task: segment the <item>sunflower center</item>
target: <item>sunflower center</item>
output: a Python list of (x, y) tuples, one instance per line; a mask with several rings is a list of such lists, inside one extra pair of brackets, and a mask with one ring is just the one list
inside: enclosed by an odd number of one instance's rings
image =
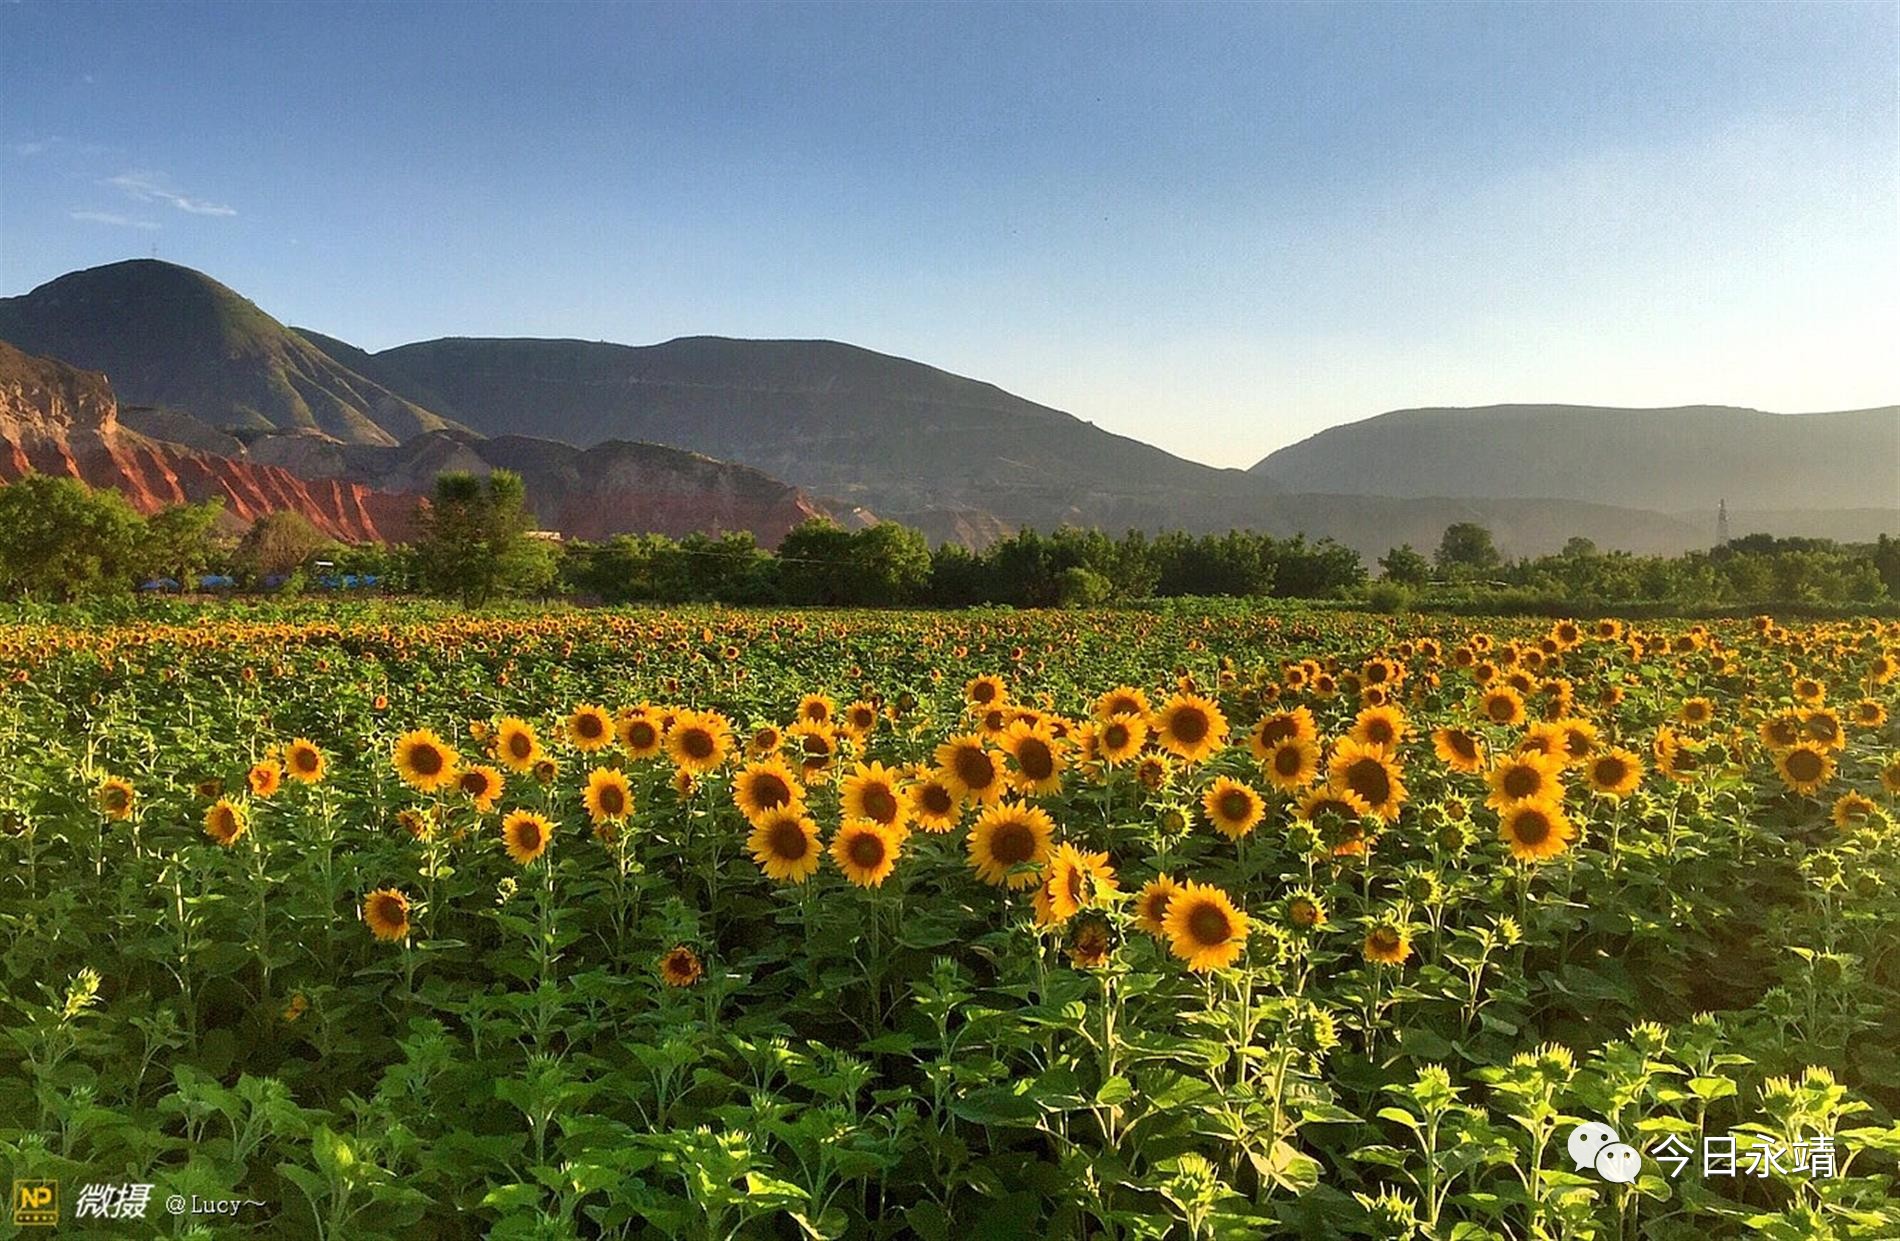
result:
[(1112, 715), (1123, 714), (1135, 714), (1138, 710), (1138, 705), (1132, 698), (1125, 696), (1113, 698), (1107, 705), (1106, 714)]
[(1292, 920), (1296, 926), (1309, 927), (1317, 922), (1318, 909), (1312, 902), (1302, 899), (1294, 902), (1290, 911)]
[(582, 737), (590, 740), (600, 738), (603, 734), (603, 725), (599, 718), (590, 714), (581, 716), (576, 725), (576, 730)]
[(1277, 750), (1274, 759), (1274, 768), (1278, 775), (1290, 778), (1298, 775), (1303, 765), (1303, 755), (1298, 748), (1289, 746)]
[(953, 807), (953, 801), (948, 790), (938, 784), (933, 783), (923, 787), (919, 799), (924, 809), (934, 815), (948, 814)]
[(685, 730), (681, 740), (681, 748), (691, 759), (702, 760), (710, 758), (715, 751), (714, 738), (704, 730), (696, 727)]
[(1497, 722), (1508, 722), (1514, 715), (1515, 705), (1511, 700), (1502, 696), (1496, 696), (1487, 701), (1487, 712), (1490, 718)]
[(769, 831), (767, 842), (772, 853), (777, 857), (787, 861), (799, 861), (807, 855), (811, 846), (810, 838), (795, 820), (783, 819), (774, 823)]
[(1453, 752), (1463, 759), (1468, 760), (1475, 760), (1478, 755), (1476, 743), (1470, 735), (1461, 730), (1455, 730), (1448, 734), (1448, 743)]
[(988, 787), (994, 781), (994, 765), (982, 750), (972, 747), (968, 747), (959, 750), (955, 758), (955, 769), (960, 779), (972, 789), (980, 790)]
[(1534, 796), (1542, 786), (1542, 778), (1537, 769), (1525, 764), (1508, 769), (1501, 783), (1502, 791), (1513, 800)]
[(1264, 745), (1271, 746), (1294, 735), (1295, 725), (1292, 719), (1286, 716), (1275, 716), (1262, 723), (1259, 730), (1259, 738)]
[(1025, 776), (1036, 781), (1047, 779), (1054, 773), (1054, 756), (1048, 745), (1039, 739), (1027, 738), (1020, 743), (1016, 755), (1017, 761)]
[(1822, 764), (1818, 755), (1806, 750), (1796, 750), (1789, 755), (1786, 763), (1788, 774), (1798, 781), (1805, 782), (1818, 779), (1822, 770)]
[(1241, 821), (1248, 817), (1252, 809), (1252, 800), (1241, 790), (1229, 790), (1222, 795), (1218, 803), (1222, 818), (1231, 821)]
[(532, 754), (533, 746), (532, 740), (525, 733), (517, 732), (510, 735), (508, 741), (508, 748), (511, 756), (518, 760), (524, 760)]
[(1171, 730), (1178, 739), (1187, 744), (1195, 744), (1207, 737), (1211, 729), (1210, 721), (1206, 713), (1197, 707), (1188, 706), (1180, 708), (1174, 713), (1171, 722)]
[(1398, 950), (1400, 945), (1399, 935), (1393, 929), (1381, 927), (1375, 930), (1371, 937), (1371, 943), (1376, 954), (1383, 955), (1395, 954)]
[(789, 803), (791, 799), (791, 791), (786, 781), (775, 773), (766, 772), (754, 777), (751, 792), (753, 802), (764, 809), (772, 809)]
[(1128, 745), (1130, 738), (1129, 730), (1125, 724), (1110, 724), (1102, 733), (1102, 740), (1104, 747), (1110, 750), (1120, 750)]
[(1385, 745), (1390, 744), (1394, 738), (1394, 729), (1388, 721), (1380, 719), (1368, 722), (1366, 733), (1368, 739), (1372, 744)]
[(972, 689), (972, 699), (977, 705), (989, 704), (996, 696), (996, 688), (992, 683), (979, 681)]
[(424, 776), (433, 776), (441, 773), (445, 765), (442, 753), (432, 745), (422, 744), (413, 747), (410, 758), (410, 764), (417, 773)]
[(1517, 815), (1512, 824), (1512, 833), (1520, 843), (1530, 846), (1540, 845), (1550, 837), (1552, 830), (1552, 823), (1541, 811), (1528, 810)]
[(624, 813), (626, 805), (624, 792), (616, 784), (606, 784), (601, 787), (598, 794), (599, 803), (603, 813), (612, 816)]
[(1595, 771), (1598, 782), (1605, 785), (1618, 785), (1626, 778), (1628, 771), (1626, 764), (1619, 758), (1611, 757), (1601, 760), (1597, 765)]
[(847, 853), (851, 860), (856, 866), (868, 869), (877, 867), (885, 860), (886, 848), (882, 838), (873, 833), (865, 832), (854, 837), (848, 846)]
[(472, 797), (479, 798), (485, 796), (488, 790), (488, 780), (485, 774), (477, 771), (466, 772), (461, 781), (461, 787), (464, 793)]
[(644, 721), (638, 721), (628, 726), (627, 735), (629, 740), (633, 747), (642, 749), (651, 747), (656, 738), (655, 729), (651, 723)]
[(1355, 761), (1346, 771), (1347, 785), (1373, 806), (1382, 805), (1389, 799), (1391, 788), (1390, 779), (1383, 764), (1374, 759), (1366, 758)]
[(1190, 936), (1199, 944), (1212, 946), (1226, 943), (1232, 936), (1232, 924), (1226, 913), (1216, 905), (1209, 903), (1198, 904), (1188, 915), (1187, 926)]
[(1034, 856), (1035, 840), (1033, 832), (1024, 824), (1012, 822), (1001, 825), (993, 834), (990, 843), (990, 851), (996, 860), (1006, 866), (1012, 866), (1026, 862)]
[(865, 788), (862, 799), (866, 816), (881, 823), (891, 823), (898, 815), (898, 801), (889, 786), (874, 783)]

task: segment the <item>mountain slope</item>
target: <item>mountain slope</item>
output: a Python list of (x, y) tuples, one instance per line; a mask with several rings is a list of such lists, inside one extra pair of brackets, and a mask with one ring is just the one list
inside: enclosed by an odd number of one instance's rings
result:
[(1900, 407), (1795, 415), (1713, 406), (1637, 409), (1552, 405), (1509, 405), (1467, 409), (1407, 409), (1324, 431), (1271, 455), (1251, 471), (1289, 489), (1398, 497), (1490, 497), (1570, 499), (1672, 512), (1713, 510), (1720, 500), (1747, 510), (1890, 508), (1900, 505)]
[(31, 354), (53, 356), (79, 367), (104, 372), (127, 404), (182, 410), (214, 428), (306, 430), (349, 442), (390, 444), (451, 425), (444, 419), (351, 370), (220, 283), (191, 269), (153, 260), (134, 260), (67, 274), (18, 297), (0, 299), (0, 338)]
[(1231, 511), (1274, 490), (1243, 472), (1202, 466), (979, 382), (911, 361), (829, 341), (756, 341), (697, 336), (644, 347), (578, 341), (456, 338), (419, 343), (368, 355), (313, 333), (306, 336), (394, 391), (488, 435), (528, 434), (586, 446), (614, 439), (665, 444), (752, 466), (800, 486), (927, 527), (989, 513), (1009, 525), (1198, 526), (1196, 510)]

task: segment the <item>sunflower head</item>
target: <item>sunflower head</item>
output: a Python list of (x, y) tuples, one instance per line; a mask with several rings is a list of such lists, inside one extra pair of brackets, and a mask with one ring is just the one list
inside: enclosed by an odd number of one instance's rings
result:
[(816, 825), (798, 809), (788, 806), (763, 814), (755, 823), (747, 843), (755, 861), (765, 875), (778, 882), (803, 883), (819, 868), (823, 852)]
[(934, 773), (926, 773), (908, 788), (907, 793), (910, 800), (910, 818), (916, 827), (926, 832), (941, 833), (952, 831), (960, 820), (963, 802), (961, 798), (942, 777)]
[(243, 807), (227, 798), (221, 798), (207, 809), (204, 818), (205, 833), (220, 846), (232, 847), (246, 833), (248, 826)]
[(909, 803), (900, 786), (899, 773), (888, 768), (880, 761), (868, 764), (858, 763), (843, 781), (840, 788), (842, 813), (846, 818), (868, 820), (889, 828), (901, 828), (907, 817)]
[(763, 817), (785, 809), (797, 809), (803, 806), (804, 792), (792, 770), (781, 759), (769, 758), (748, 763), (733, 780), (732, 793), (735, 804), (750, 823), (757, 824)]
[(398, 889), (384, 888), (373, 891), (365, 898), (362, 910), (363, 921), (376, 939), (388, 942), (396, 942), (405, 939), (410, 933), (410, 902), (408, 897)]
[(576, 707), (567, 718), (566, 729), (570, 743), (583, 752), (596, 752), (612, 744), (615, 739), (615, 727), (612, 719), (604, 709), (594, 704), (583, 704)]
[(542, 756), (542, 746), (532, 726), (522, 718), (510, 716), (498, 721), (493, 737), (493, 748), (496, 758), (512, 771), (523, 774), (529, 774)]
[(590, 772), (583, 796), (585, 807), (592, 822), (596, 825), (623, 821), (633, 811), (633, 794), (629, 780), (623, 772), (609, 767), (599, 767)]
[(1362, 953), (1366, 960), (1375, 964), (1396, 966), (1404, 963), (1411, 956), (1412, 949), (1409, 929), (1401, 921), (1387, 917), (1375, 922), (1368, 930), (1362, 943)]
[(1247, 916), (1238, 910), (1228, 895), (1221, 888), (1189, 881), (1170, 900), (1164, 920), (1171, 951), (1195, 972), (1211, 971), (1232, 965), (1244, 951), (1250, 928)]
[(502, 825), (502, 836), (507, 855), (518, 865), (527, 867), (543, 856), (553, 837), (553, 825), (545, 816), (528, 810), (516, 810), (504, 818)]
[(1250, 834), (1265, 815), (1265, 803), (1259, 793), (1242, 782), (1224, 776), (1217, 779), (1204, 795), (1202, 804), (1210, 822), (1226, 837), (1237, 841)]
[(457, 779), (458, 790), (470, 800), (479, 811), (485, 812), (492, 809), (504, 786), (503, 776), (498, 769), (489, 765), (480, 764), (468, 766), (461, 771)]
[(131, 818), (136, 804), (136, 794), (132, 784), (122, 777), (108, 776), (100, 784), (96, 792), (96, 801), (101, 814), (110, 820), (123, 821)]
[(418, 729), (403, 734), (395, 743), (393, 754), (394, 766), (404, 781), (421, 792), (433, 792), (448, 787), (454, 782), (457, 764), (457, 755), (439, 736), (429, 729)]
[(1543, 800), (1527, 800), (1511, 804), (1499, 812), (1500, 833), (1514, 858), (1521, 862), (1541, 862), (1557, 856), (1565, 851), (1575, 836), (1575, 830), (1557, 804)]
[(848, 819), (840, 826), (832, 841), (830, 853), (840, 870), (852, 884), (862, 887), (880, 886), (894, 869), (901, 846), (900, 834), (897, 829), (870, 820)]
[(285, 748), (283, 758), (284, 769), (291, 778), (302, 783), (313, 784), (321, 780), (325, 773), (325, 757), (317, 744), (306, 738), (299, 737), (292, 740)]
[(1019, 889), (1031, 887), (1039, 882), (1039, 872), (1051, 854), (1054, 823), (1042, 808), (1011, 802), (1003, 802), (987, 808), (972, 828), (966, 843), (970, 864), (984, 882)]
[(1180, 887), (1172, 877), (1164, 873), (1158, 875), (1141, 888), (1135, 899), (1135, 920), (1140, 929), (1164, 941), (1168, 935), (1165, 924), (1165, 917), (1170, 903)]
[(617, 721), (616, 730), (621, 746), (629, 757), (637, 760), (653, 757), (659, 753), (663, 744), (663, 726), (659, 720), (642, 709), (625, 715)]
[(1161, 746), (1185, 763), (1199, 763), (1212, 755), (1224, 744), (1228, 725), (1220, 709), (1212, 700), (1190, 692), (1175, 693), (1155, 714), (1155, 737)]
[(698, 955), (688, 946), (678, 945), (661, 956), (658, 967), (662, 981), (667, 987), (682, 988), (690, 987), (704, 975), (704, 968)]

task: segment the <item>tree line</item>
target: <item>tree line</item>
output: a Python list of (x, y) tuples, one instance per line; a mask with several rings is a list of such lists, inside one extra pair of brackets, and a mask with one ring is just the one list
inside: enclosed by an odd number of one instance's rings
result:
[(59, 602), (129, 592), (156, 578), (191, 586), (209, 571), (227, 576), (242, 588), (294, 591), (348, 576), (375, 579), (379, 591), (453, 597), (472, 607), (505, 597), (565, 597), (608, 603), (629, 602), (954, 607), (994, 603), (1025, 607), (1084, 606), (1167, 597), (1356, 599), (1384, 609), (1519, 598), (1579, 603), (1660, 602), (1695, 605), (1767, 602), (1854, 604), (1900, 599), (1900, 539), (1883, 536), (1873, 545), (1753, 535), (1711, 549), (1667, 557), (1604, 552), (1578, 537), (1556, 554), (1511, 560), (1501, 555), (1489, 530), (1473, 522), (1450, 525), (1431, 556), (1403, 544), (1378, 559), (1375, 581), (1357, 552), (1329, 539), (1279, 538), (1247, 531), (1110, 535), (1094, 530), (1018, 531), (978, 552), (952, 543), (932, 549), (921, 532), (890, 522), (849, 530), (819, 518), (796, 527), (771, 551), (749, 533), (615, 536), (595, 543), (538, 538), (520, 476), (500, 470), (484, 477), (445, 473), (417, 514), (417, 539), (406, 546), (339, 545), (296, 512), (271, 513), (233, 534), (218, 502), (178, 505), (142, 517), (120, 495), (69, 479), (32, 475), (0, 490), (0, 594)]

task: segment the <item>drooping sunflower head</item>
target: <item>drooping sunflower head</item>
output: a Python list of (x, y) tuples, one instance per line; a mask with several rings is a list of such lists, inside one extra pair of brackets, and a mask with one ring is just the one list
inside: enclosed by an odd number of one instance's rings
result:
[(307, 738), (299, 737), (294, 739), (285, 747), (283, 761), (286, 772), (293, 779), (306, 784), (318, 783), (324, 776), (326, 767), (325, 757), (319, 747)]
[(248, 825), (243, 807), (227, 798), (221, 798), (207, 809), (204, 818), (205, 833), (221, 846), (231, 847), (247, 832)]
[(1226, 892), (1217, 887), (1189, 880), (1170, 900), (1164, 920), (1171, 951), (1186, 963), (1191, 971), (1204, 972), (1229, 967), (1244, 951), (1250, 927), (1247, 916), (1240, 912)]
[(1035, 885), (1039, 878), (1038, 872), (1050, 856), (1054, 825), (1048, 814), (1040, 808), (1013, 802), (1003, 802), (986, 808), (973, 826), (966, 842), (969, 863), (983, 881), (992, 885), (1023, 889)]
[(1167, 938), (1165, 919), (1168, 908), (1175, 894), (1181, 889), (1170, 875), (1163, 873), (1152, 879), (1140, 889), (1135, 900), (1135, 917), (1137, 925), (1145, 932), (1163, 940)]
[(508, 716), (498, 721), (493, 738), (493, 749), (498, 760), (515, 773), (529, 774), (543, 754), (543, 748), (532, 726), (520, 717)]
[(619, 823), (632, 812), (634, 800), (630, 782), (624, 772), (608, 767), (599, 767), (590, 772), (583, 796), (585, 807), (591, 821), (597, 825), (610, 822)]
[(136, 804), (136, 793), (131, 782), (121, 777), (109, 776), (101, 781), (96, 792), (96, 801), (101, 814), (109, 820), (124, 821), (131, 818)]
[(1375, 922), (1368, 930), (1362, 943), (1362, 953), (1367, 961), (1381, 965), (1402, 965), (1412, 953), (1411, 937), (1408, 926), (1393, 918), (1387, 916)]
[(1515, 859), (1524, 862), (1541, 862), (1564, 852), (1575, 835), (1575, 830), (1556, 803), (1540, 800), (1514, 802), (1499, 812), (1500, 833)]
[(840, 870), (852, 884), (862, 887), (880, 886), (894, 869), (901, 846), (899, 830), (869, 820), (848, 818), (833, 837), (830, 854)]
[(763, 873), (775, 881), (802, 884), (818, 870), (823, 854), (816, 825), (796, 807), (783, 807), (764, 814), (756, 821), (748, 840), (748, 847)]
[(909, 799), (903, 795), (899, 773), (888, 768), (882, 762), (858, 763), (842, 782), (840, 790), (842, 812), (845, 818), (867, 820), (888, 828), (900, 828), (907, 818)]
[(680, 988), (690, 987), (704, 975), (704, 967), (699, 957), (689, 946), (679, 945), (667, 951), (659, 960), (659, 973), (664, 984), (669, 987)]
[(1229, 839), (1238, 841), (1251, 833), (1264, 816), (1265, 802), (1257, 791), (1242, 782), (1224, 776), (1217, 779), (1207, 790), (1202, 801), (1203, 808), (1213, 826)]
[(1119, 886), (1106, 852), (1085, 852), (1066, 842), (1054, 850), (1045, 869), (1044, 904), (1050, 915), (1049, 921), (1057, 923), (1066, 921), (1101, 897), (1116, 890)]
[(275, 759), (265, 759), (251, 765), (247, 773), (247, 783), (253, 796), (263, 799), (267, 799), (275, 795), (281, 787), (284, 775), (284, 768)]
[(410, 900), (400, 889), (384, 888), (373, 891), (365, 898), (362, 909), (362, 919), (375, 939), (387, 942), (399, 942), (410, 934)]
[(802, 808), (804, 792), (790, 767), (777, 757), (749, 763), (733, 779), (732, 794), (735, 804), (748, 821), (756, 825), (766, 816), (782, 810)]
[(1155, 713), (1155, 736), (1160, 745), (1185, 763), (1198, 763), (1215, 753), (1224, 743), (1228, 728), (1227, 721), (1217, 705), (1210, 699), (1189, 692), (1177, 692)]
[(603, 708), (592, 704), (583, 704), (574, 708), (566, 720), (566, 730), (571, 744), (583, 752), (596, 752), (612, 744), (615, 739), (615, 729), (613, 720)]
[(505, 817), (502, 824), (502, 835), (506, 853), (516, 864), (524, 867), (532, 864), (544, 854), (553, 836), (553, 825), (545, 816), (528, 810), (515, 810)]

